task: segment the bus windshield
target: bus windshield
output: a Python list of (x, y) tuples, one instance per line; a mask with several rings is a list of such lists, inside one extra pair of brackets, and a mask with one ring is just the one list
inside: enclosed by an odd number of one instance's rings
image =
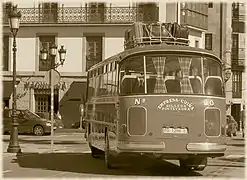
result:
[(198, 94), (207, 95), (222, 96), (224, 95), (222, 74), (222, 68), (220, 62), (216, 59), (211, 57), (195, 55), (188, 55), (168, 54), (163, 55), (156, 55), (134, 56), (124, 60), (120, 66), (120, 95), (147, 94)]

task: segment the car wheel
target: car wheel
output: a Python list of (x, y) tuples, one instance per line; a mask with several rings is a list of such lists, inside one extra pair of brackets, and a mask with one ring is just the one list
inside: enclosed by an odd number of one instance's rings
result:
[(33, 130), (33, 134), (37, 136), (41, 136), (44, 135), (44, 128), (42, 126), (38, 125), (36, 125)]

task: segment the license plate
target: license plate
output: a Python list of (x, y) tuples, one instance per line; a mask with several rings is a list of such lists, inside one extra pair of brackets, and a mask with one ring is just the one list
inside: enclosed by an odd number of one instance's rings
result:
[(168, 134), (166, 133), (173, 134), (188, 134), (188, 132), (186, 128), (163, 128), (163, 133)]

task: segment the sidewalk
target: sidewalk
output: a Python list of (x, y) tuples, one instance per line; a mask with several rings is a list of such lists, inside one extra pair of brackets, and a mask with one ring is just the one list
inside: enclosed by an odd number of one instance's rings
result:
[(84, 133), (85, 131), (85, 129), (79, 129), (65, 128), (60, 128), (62, 129), (58, 129), (54, 132), (57, 133)]
[[(88, 152), (89, 150), (88, 145), (85, 139), (84, 138), (84, 133), (79, 130), (69, 130), (65, 129), (62, 131), (58, 133), (60, 134), (55, 134), (53, 140), (54, 138), (53, 151), (54, 153), (67, 152), (72, 152), (77, 153), (86, 151)], [(25, 136), (19, 136), (19, 144), (21, 148), (21, 152), (26, 153), (50, 153), (52, 152), (51, 147), (51, 136), (27, 136), (23, 135)], [(4, 157), (14, 156), (17, 154), (13, 153), (8, 153), (7, 150), (9, 143), (9, 136), (3, 136), (2, 143), (3, 158)]]

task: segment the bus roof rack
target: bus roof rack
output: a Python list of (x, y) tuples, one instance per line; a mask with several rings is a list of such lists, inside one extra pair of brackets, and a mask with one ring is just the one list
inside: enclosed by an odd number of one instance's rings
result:
[(189, 42), (188, 38), (189, 32), (187, 27), (180, 25), (176, 23), (161, 23), (159, 22), (146, 24), (142, 22), (135, 22), (130, 29), (126, 30), (125, 35), (125, 49), (128, 49), (140, 46), (150, 45), (157, 44), (162, 44), (164, 43), (168, 45), (180, 45), (189, 46)]

